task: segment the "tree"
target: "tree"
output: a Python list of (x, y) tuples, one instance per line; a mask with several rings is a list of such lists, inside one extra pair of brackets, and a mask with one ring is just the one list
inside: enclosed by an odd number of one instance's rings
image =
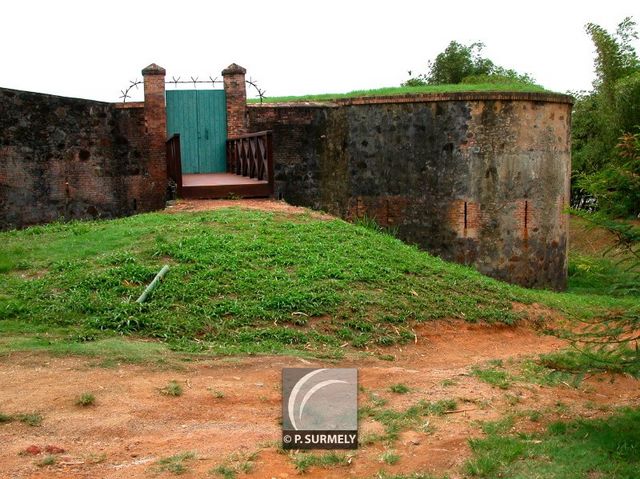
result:
[[(627, 17), (619, 25), (614, 35), (592, 22), (585, 27), (596, 48), (595, 68), (596, 78), (591, 92), (578, 94), (573, 113), (573, 132), (574, 192), (585, 192), (595, 200), (596, 212), (575, 210), (574, 214), (587, 220), (594, 226), (606, 229), (616, 238), (614, 246), (606, 253), (617, 257), (617, 265), (624, 267), (627, 279), (611, 286), (627, 295), (640, 294), (640, 227), (623, 219), (640, 215), (640, 62), (631, 42), (638, 37), (633, 20)], [(640, 308), (633, 306), (625, 310), (612, 312), (604, 316), (586, 321), (578, 331), (570, 331), (566, 336), (601, 368), (630, 372), (640, 376), (640, 351), (637, 344), (640, 339)]]
[(633, 40), (638, 38), (635, 22), (628, 16), (619, 24), (615, 33), (611, 34), (597, 24), (589, 23), (585, 27), (596, 48), (596, 57), (594, 63), (596, 78), (591, 92), (582, 92), (575, 94), (576, 98), (573, 117), (573, 142), (572, 149), (574, 172), (579, 175), (587, 175), (597, 173), (616, 159), (616, 146), (620, 137), (624, 134), (633, 132), (634, 128), (640, 124), (640, 61), (632, 44)]
[(482, 55), (484, 44), (479, 41), (466, 46), (456, 41), (451, 41), (444, 51), (438, 54), (434, 60), (428, 62), (428, 73), (419, 75), (406, 81), (402, 86), (409, 86), (466, 83), (470, 84), (485, 83), (509, 83), (518, 82), (530, 84), (534, 83), (533, 79), (527, 74), (520, 74), (511, 69), (506, 69), (497, 65), (491, 60)]

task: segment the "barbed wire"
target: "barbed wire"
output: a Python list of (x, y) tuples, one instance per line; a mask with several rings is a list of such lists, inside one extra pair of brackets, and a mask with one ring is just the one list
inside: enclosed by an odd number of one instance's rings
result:
[[(174, 85), (175, 89), (180, 84), (192, 84), (195, 90), (198, 84), (211, 84), (214, 88), (216, 84), (224, 83), (224, 81), (220, 80), (216, 77), (209, 76), (209, 80), (199, 80), (199, 77), (190, 76), (190, 80), (181, 80), (180, 76), (176, 77), (174, 75), (171, 80), (165, 82), (166, 85)], [(130, 93), (133, 88), (138, 89), (139, 85), (143, 84), (143, 80), (135, 80), (131, 81), (130, 79), (128, 88), (121, 90), (121, 94), (120, 98), (124, 104), (131, 97)], [(266, 97), (265, 95), (266, 91), (261, 89), (256, 81), (250, 78), (244, 82), (254, 88), (257, 94), (261, 104)]]
[(129, 92), (135, 87), (137, 90), (139, 85), (143, 83), (143, 81), (137, 79), (133, 81), (130, 80), (130, 84), (126, 89), (122, 90), (121, 91), (122, 95), (120, 97), (123, 101), (123, 103), (126, 103), (127, 98), (132, 98), (129, 94)]

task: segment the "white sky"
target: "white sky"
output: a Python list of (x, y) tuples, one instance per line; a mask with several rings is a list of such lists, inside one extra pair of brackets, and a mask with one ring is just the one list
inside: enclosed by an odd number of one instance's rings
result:
[(561, 0), (528, 2), (487, 0), (428, 1), (271, 0), (253, 1), (139, 0), (83, 1), (63, 0), (3, 0), (0, 10), (0, 86), (4, 87), (115, 102), (130, 80), (141, 79), (140, 69), (153, 62), (167, 68), (167, 76), (218, 76), (223, 68), (233, 62), (243, 65), (269, 96), (338, 92), (398, 85), (408, 77), (407, 71), (426, 72), (426, 64), (453, 39), (463, 43), (481, 41), (486, 44), (485, 55), (501, 66), (529, 73), (543, 86), (558, 91), (589, 89), (593, 78), (593, 47), (583, 28), (587, 22), (596, 22), (611, 32), (626, 15), (640, 23), (640, 2), (633, 0), (565, 1)]

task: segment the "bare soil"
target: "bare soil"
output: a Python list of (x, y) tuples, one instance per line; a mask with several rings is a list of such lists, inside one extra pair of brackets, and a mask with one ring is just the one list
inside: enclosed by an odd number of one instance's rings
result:
[(224, 208), (235, 207), (246, 209), (267, 211), (283, 213), (289, 215), (309, 214), (313, 219), (328, 220), (336, 219), (336, 217), (320, 212), (301, 207), (291, 205), (283, 201), (274, 200), (266, 199), (243, 199), (235, 200), (231, 199), (209, 200), (205, 199), (199, 200), (179, 200), (173, 205), (168, 207), (165, 211), (169, 213), (180, 212), (191, 212), (206, 211)]
[[(205, 477), (211, 469), (228, 461), (233, 452), (257, 453), (254, 469), (247, 477), (284, 478), (299, 475), (288, 455), (279, 452), (280, 423), (280, 376), (282, 367), (358, 367), (361, 386), (389, 400), (389, 407), (402, 411), (419, 400), (456, 399), (459, 408), (451, 414), (429, 419), (434, 432), (406, 431), (392, 448), (402, 456), (393, 467), (379, 461), (385, 446), (379, 443), (358, 449), (349, 466), (309, 469), (306, 478), (372, 477), (382, 469), (392, 473), (421, 471), (457, 475), (460, 466), (470, 454), (467, 439), (482, 434), (476, 421), (495, 420), (509, 413), (531, 410), (546, 411), (540, 423), (519, 419), (517, 428), (538, 429), (551, 419), (594, 416), (611, 407), (639, 403), (640, 391), (635, 380), (624, 377), (592, 376), (577, 389), (567, 385), (548, 387), (521, 383), (504, 390), (486, 384), (469, 374), (471, 368), (495, 359), (518, 359), (557, 349), (563, 345), (559, 339), (541, 335), (529, 326), (493, 326), (441, 321), (424, 325), (417, 330), (417, 342), (401, 348), (389, 348), (374, 352), (395, 356), (392, 361), (350, 353), (341, 361), (324, 361), (287, 357), (213, 358), (184, 363), (182, 368), (121, 364), (113, 368), (95, 367), (95, 360), (78, 357), (54, 357), (38, 354), (14, 354), (0, 359), (0, 409), (4, 414), (38, 411), (45, 417), (41, 425), (34, 427), (16, 421), (0, 425), (0, 478), (100, 478), (172, 477), (172, 473), (158, 470), (157, 460), (188, 451), (196, 452), (196, 459), (185, 462), (188, 470), (181, 477)], [(183, 396), (171, 397), (159, 393), (169, 380), (177, 380), (184, 388)], [(62, 449), (55, 465), (39, 466), (47, 446)], [(75, 404), (76, 398), (86, 391), (96, 396), (95, 405), (84, 407)], [(360, 423), (360, 435), (381, 430), (380, 425), (369, 420)], [(412, 388), (408, 394), (391, 394), (388, 386), (401, 382)], [(34, 445), (43, 452), (33, 455), (25, 451)], [(567, 406), (558, 409), (559, 401)], [(362, 392), (361, 404), (367, 400)]]

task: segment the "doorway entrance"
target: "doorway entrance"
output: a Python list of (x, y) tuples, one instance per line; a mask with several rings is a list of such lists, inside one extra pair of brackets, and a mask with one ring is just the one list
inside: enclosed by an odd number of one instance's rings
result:
[(176, 134), (180, 135), (180, 153), (182, 165), (182, 174), (201, 174), (222, 173), (226, 172), (226, 146), (227, 136), (226, 99), (224, 90), (168, 90), (166, 94), (167, 124), (167, 132), (169, 138)]

